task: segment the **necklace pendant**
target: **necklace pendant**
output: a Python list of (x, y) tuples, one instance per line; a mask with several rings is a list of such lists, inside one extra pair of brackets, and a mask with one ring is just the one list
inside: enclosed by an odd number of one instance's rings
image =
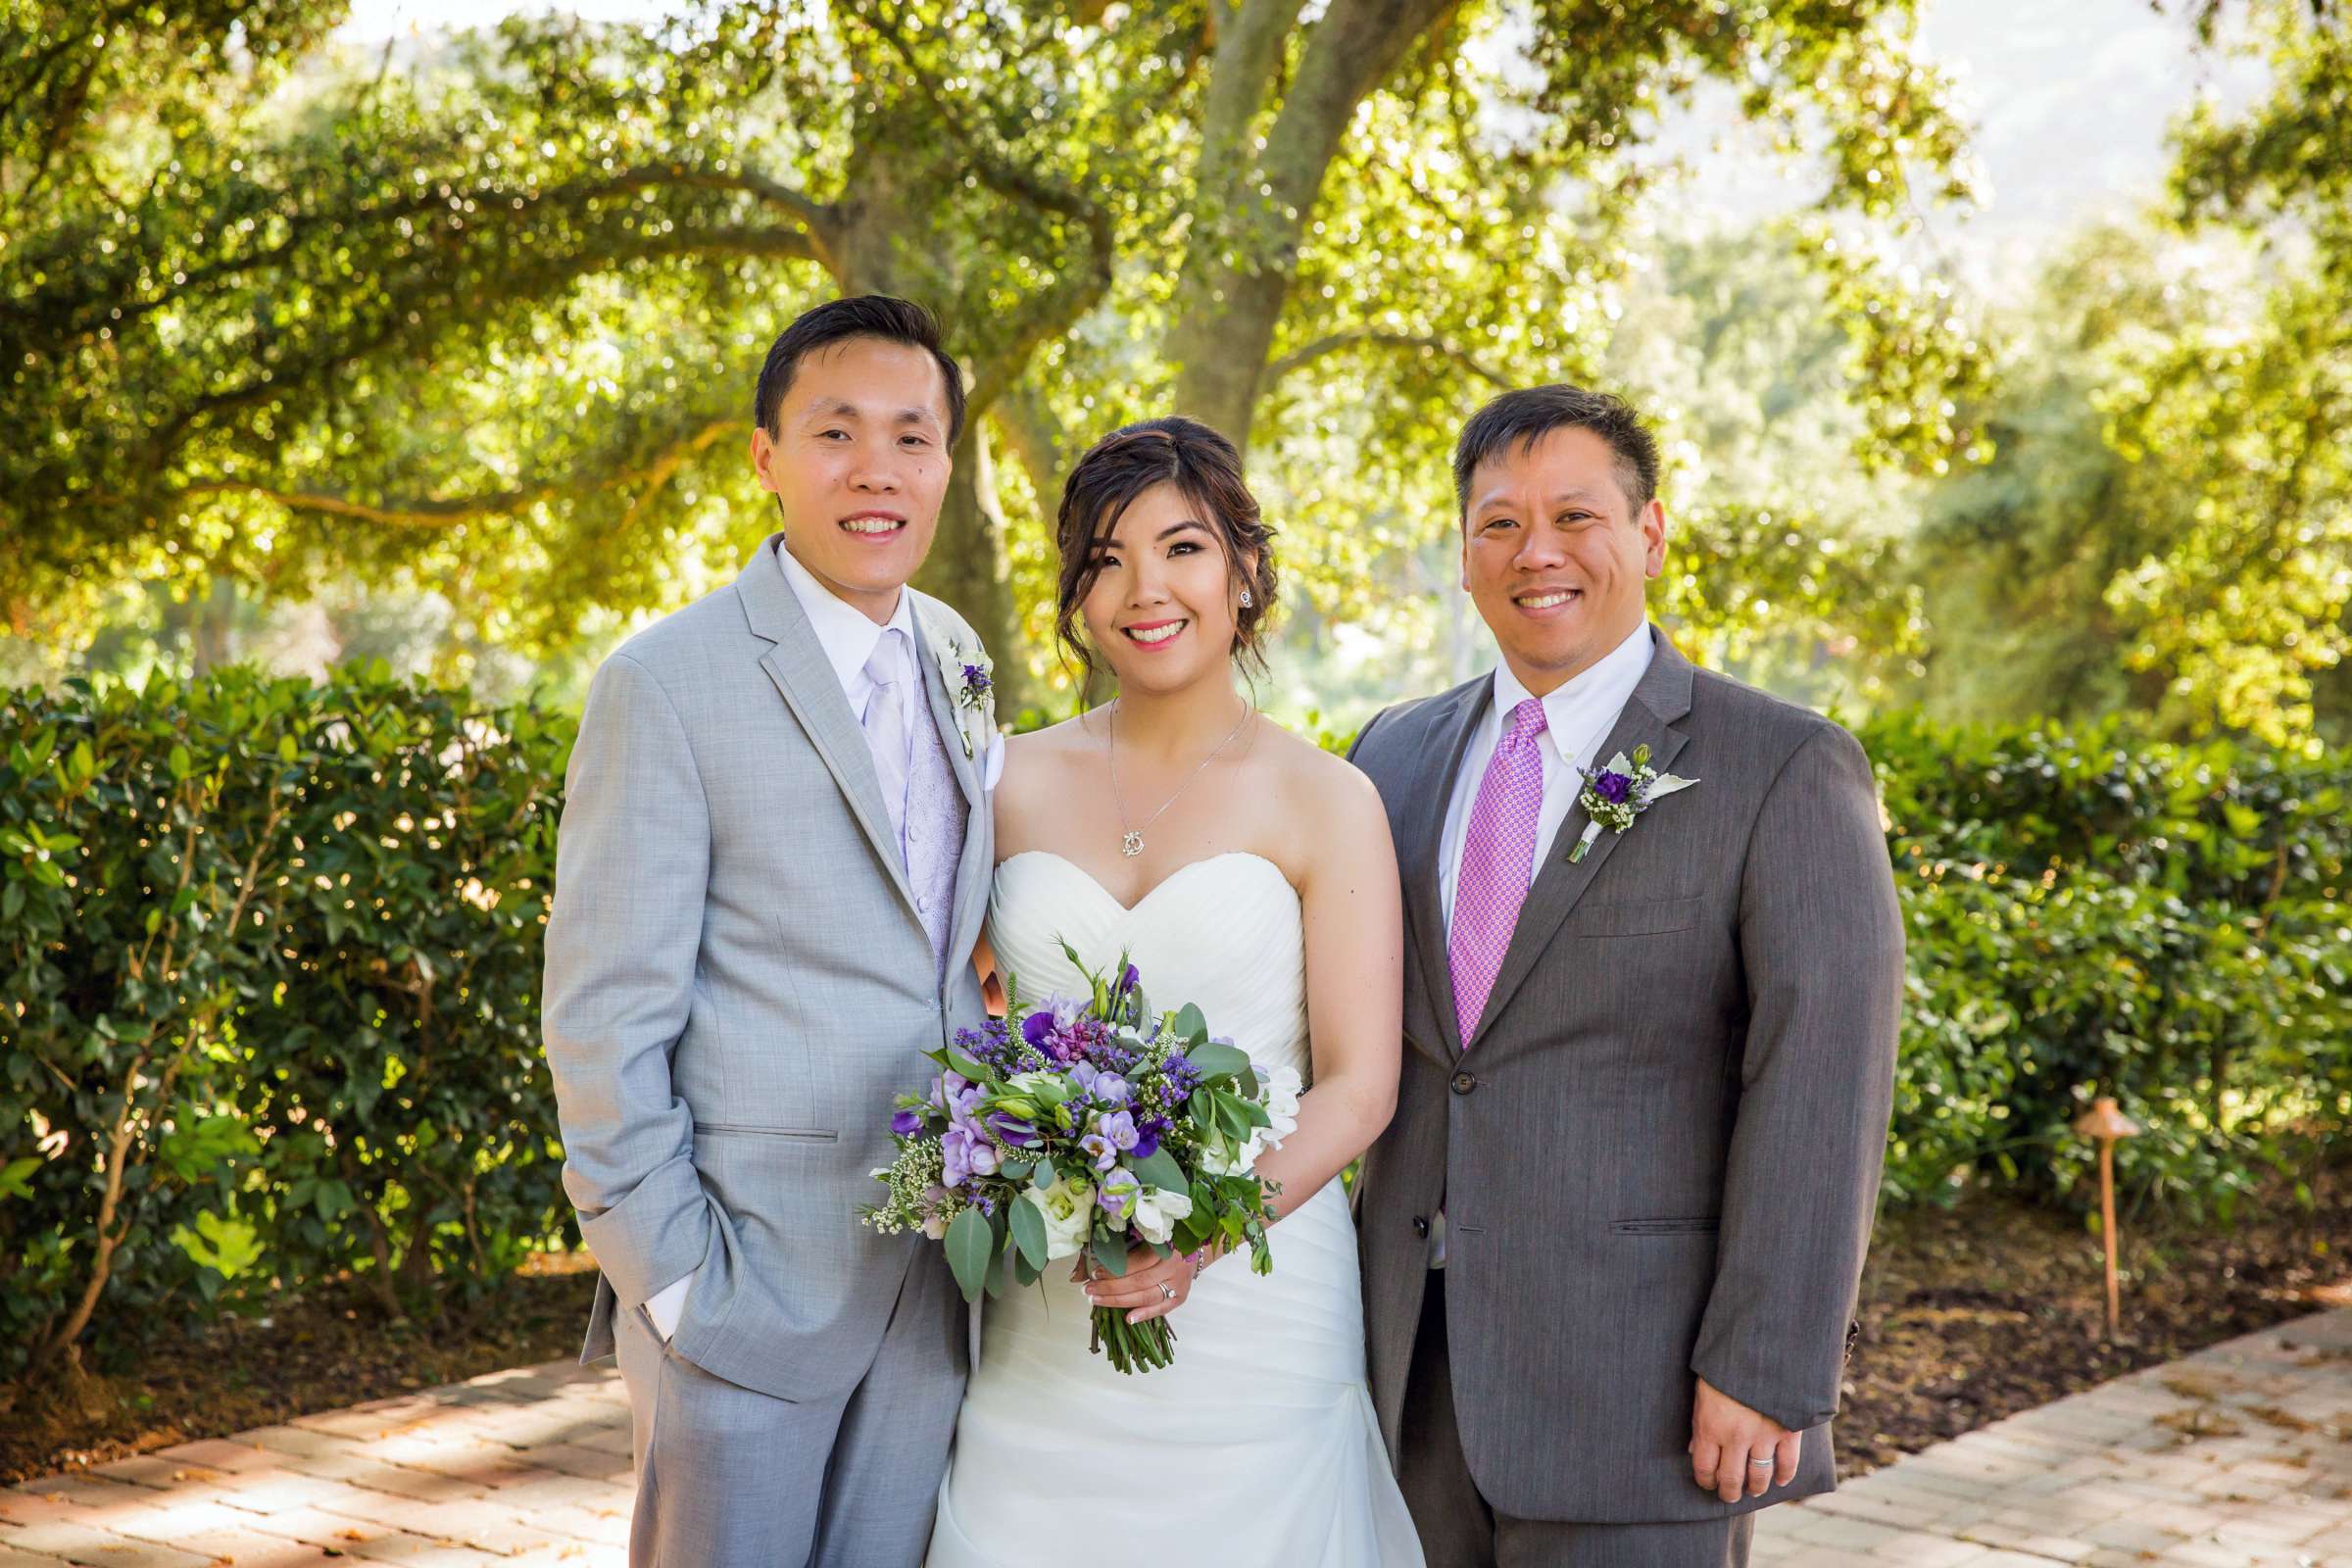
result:
[(1131, 830), (1123, 833), (1121, 854), (1125, 858), (1133, 858), (1140, 855), (1144, 848), (1143, 833), (1139, 830)]

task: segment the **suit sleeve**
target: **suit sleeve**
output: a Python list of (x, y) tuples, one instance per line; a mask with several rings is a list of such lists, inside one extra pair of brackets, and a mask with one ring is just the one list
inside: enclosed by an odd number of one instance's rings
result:
[(1844, 1343), (1873, 1221), (1888, 1125), (1904, 972), (1901, 921), (1870, 766), (1859, 745), (1842, 729), (1827, 725), (1796, 749), (1768, 793), (1751, 835), (1740, 890), (1739, 939), (1751, 1006), (1722, 1206), (1717, 1274), (1690, 1364), (1714, 1388), (1794, 1431), (1818, 1426), (1836, 1414), (1842, 1376)]
[(566, 797), (559, 831), (556, 886), (546, 938), (543, 1028), (565, 1156), (564, 1184), (579, 1214), (584, 1237), (624, 1308), (632, 1308), (701, 1266), (710, 1236), (710, 1202), (694, 1166), (692, 1111), (673, 1092), (669, 1058), (688, 1022), (707, 887), (710, 833), (706, 797), (680, 717), (653, 674), (624, 654), (602, 665), (587, 698), (566, 777)]

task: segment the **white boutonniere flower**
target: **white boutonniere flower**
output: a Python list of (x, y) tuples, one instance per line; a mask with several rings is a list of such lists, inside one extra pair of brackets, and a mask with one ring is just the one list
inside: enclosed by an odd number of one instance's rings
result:
[(1586, 828), (1568, 858), (1580, 862), (1604, 828), (1622, 835), (1642, 811), (1658, 799), (1699, 783), (1698, 779), (1659, 773), (1649, 766), (1650, 749), (1645, 745), (1637, 748), (1630, 760), (1623, 752), (1614, 755), (1602, 768), (1583, 771), (1586, 783), (1578, 802), (1590, 817)]
[(976, 640), (967, 644), (952, 636), (937, 639), (933, 650), (955, 708), (958, 737), (967, 760), (985, 751), (997, 731), (992, 661)]

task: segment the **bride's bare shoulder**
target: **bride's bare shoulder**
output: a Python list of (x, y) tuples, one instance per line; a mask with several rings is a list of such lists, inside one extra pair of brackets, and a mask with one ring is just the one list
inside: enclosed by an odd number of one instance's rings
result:
[(1089, 747), (1099, 748), (1102, 744), (1099, 721), (1091, 710), (1060, 722), (1007, 736), (1006, 766), (1008, 771), (1018, 763), (1032, 767), (1050, 765), (1077, 755)]
[(1365, 813), (1382, 814), (1380, 799), (1369, 778), (1349, 760), (1262, 716), (1259, 752), (1276, 782), (1287, 817), (1298, 827), (1310, 830), (1336, 814), (1344, 823), (1363, 818)]
[(1065, 801), (1078, 772), (1102, 743), (1098, 735), (1091, 733), (1088, 714), (1007, 737), (1003, 770), (993, 794), (1000, 838), (1020, 838), (1033, 816), (1052, 814), (1055, 801)]

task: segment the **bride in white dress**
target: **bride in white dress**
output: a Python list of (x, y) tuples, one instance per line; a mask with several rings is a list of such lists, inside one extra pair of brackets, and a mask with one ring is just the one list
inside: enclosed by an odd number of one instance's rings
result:
[[(1378, 1432), (1367, 1389), (1355, 1237), (1339, 1174), (1387, 1125), (1398, 1074), (1401, 925), (1396, 860), (1377, 795), (1357, 770), (1256, 715), (1235, 686), (1234, 661), (1252, 656), (1275, 589), (1267, 537), (1230, 443), (1198, 422), (1170, 417), (1125, 428), (1098, 443), (1072, 473), (1061, 500), (1060, 634), (1081, 660), (1107, 664), (1120, 692), (1115, 703), (1011, 743), (995, 802), (999, 862), (988, 930), (998, 965), (1027, 997), (1085, 989), (1061, 942), (1101, 968), (1129, 954), (1155, 1007), (1190, 1002), (1263, 1067), (1293, 1066), (1306, 1082), (1295, 1131), (1256, 1167), (1274, 1183), (1271, 1276), (1252, 1274), (1247, 1256), (1158, 1259), (1140, 1250), (1123, 1279), (1059, 1277), (988, 1302), (928, 1556), (930, 1568), (1008, 1568), (1113, 1561), (1213, 1568), (1421, 1568), (1423, 1557)], [(1097, 1302), (1167, 1319), (1177, 1339), (1172, 1367), (1125, 1377), (1088, 1348), (1088, 1313)]]

